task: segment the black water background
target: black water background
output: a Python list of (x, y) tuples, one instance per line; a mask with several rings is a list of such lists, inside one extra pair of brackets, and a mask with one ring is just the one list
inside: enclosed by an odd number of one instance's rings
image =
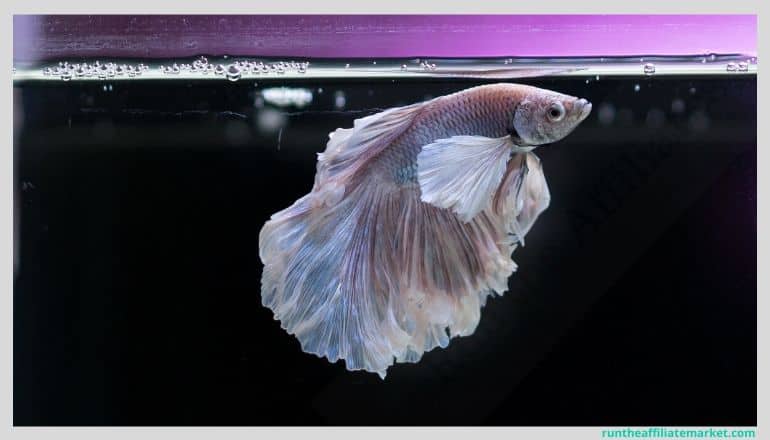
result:
[[(14, 425), (43, 425), (756, 425), (756, 81), (752, 76), (706, 78), (565, 78), (521, 81), (591, 99), (594, 113), (568, 139), (540, 149), (553, 202), (513, 258), (520, 265), (505, 296), (488, 300), (476, 333), (429, 354), (418, 364), (391, 367), (386, 380), (305, 354), (259, 302), (258, 230), (269, 217), (311, 189), (317, 153), (323, 150), (328, 133), (378, 109), (411, 103), (478, 84), (472, 81), (306, 81), (299, 83), (150, 81), (16, 84), (15, 144)], [(306, 87), (314, 93), (313, 103), (304, 108), (255, 107), (258, 90), (274, 86)], [(345, 108), (334, 107), (342, 93)]]

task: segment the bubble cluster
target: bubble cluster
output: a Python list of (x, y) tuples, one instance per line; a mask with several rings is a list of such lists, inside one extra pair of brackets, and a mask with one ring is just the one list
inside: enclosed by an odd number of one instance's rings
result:
[(749, 61), (742, 61), (738, 62), (730, 62), (726, 64), (726, 70), (729, 72), (745, 72), (749, 71)]
[(103, 63), (97, 60), (92, 63), (70, 63), (66, 61), (60, 62), (56, 66), (43, 68), (42, 72), (44, 76), (58, 77), (64, 81), (68, 81), (74, 78), (90, 78), (107, 79), (117, 77), (134, 77), (139, 76), (150, 70), (149, 66), (142, 63), (136, 64), (120, 64), (111, 62)]
[(420, 62), (420, 67), (424, 70), (436, 70), (437, 67), (436, 64), (429, 63), (425, 62)]
[[(267, 62), (252, 60), (236, 60), (226, 64), (216, 63), (211, 63), (204, 57), (200, 57), (191, 64), (185, 64), (160, 67), (160, 72), (166, 74), (176, 74), (183, 72), (210, 74), (217, 76), (222, 76), (231, 81), (236, 81), (240, 79), (245, 75), (284, 74), (291, 71), (299, 73), (306, 73), (310, 62), (281, 61), (275, 62)], [(226, 56), (222, 59), (228, 59)]]
[(162, 75), (177, 76), (181, 74), (197, 74), (221, 76), (231, 81), (236, 81), (245, 75), (283, 74), (289, 72), (306, 73), (310, 62), (281, 61), (267, 62), (252, 60), (232, 60), (227, 57), (222, 58), (227, 64), (212, 63), (205, 57), (201, 56), (190, 63), (181, 63), (163, 64), (152, 69), (144, 63), (134, 64), (109, 62), (104, 64), (99, 61), (80, 63), (71, 63), (64, 61), (55, 66), (47, 66), (42, 69), (43, 75), (58, 77), (65, 81), (74, 78), (90, 78), (107, 79), (117, 77), (135, 77), (152, 70)]

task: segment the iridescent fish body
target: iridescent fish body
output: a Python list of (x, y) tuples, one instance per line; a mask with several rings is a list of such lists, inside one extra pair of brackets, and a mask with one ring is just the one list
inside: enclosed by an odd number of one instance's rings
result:
[(325, 153), (319, 154), (315, 183), (311, 192), (286, 209), (273, 215), (260, 231), (260, 257), (264, 265), (262, 280), (262, 303), (272, 310), (284, 329), (298, 338), (304, 351), (335, 361), (344, 358), (347, 369), (377, 372), (382, 378), (394, 362), (417, 362), (425, 351), (447, 346), (451, 337), (473, 334), (488, 295), (505, 293), (509, 276), (517, 269), (510, 256), (551, 200), (539, 159), (531, 151), (537, 146), (557, 141), (571, 132), (591, 111), (588, 101), (525, 85), (495, 84), (476, 87), (424, 102), (386, 111), (354, 121), (353, 128), (332, 131)]

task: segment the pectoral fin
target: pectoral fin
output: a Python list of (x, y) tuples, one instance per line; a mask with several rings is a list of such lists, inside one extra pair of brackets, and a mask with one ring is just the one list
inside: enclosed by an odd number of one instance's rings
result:
[(434, 206), (453, 210), (463, 222), (468, 222), (477, 214), (486, 208), (501, 182), (506, 169), (506, 164), (512, 151), (527, 150), (516, 146), (508, 136), (501, 138), (491, 138), (479, 136), (455, 136), (445, 139), (441, 139), (423, 147), (417, 158), (418, 170), (418, 180), (421, 191), (421, 200)]

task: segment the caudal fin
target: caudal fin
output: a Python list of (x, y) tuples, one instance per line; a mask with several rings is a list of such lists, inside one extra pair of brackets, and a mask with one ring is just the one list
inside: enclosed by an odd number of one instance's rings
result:
[(451, 337), (471, 334), (477, 326), (486, 295), (507, 291), (507, 279), (516, 267), (510, 257), (513, 245), (505, 236), (503, 218), (484, 211), (465, 223), (452, 212), (421, 202), (418, 190), (362, 185), (350, 192), (335, 206), (313, 206), (312, 193), (270, 219), (260, 233), (260, 255), (265, 266), (262, 279), (262, 300), (289, 333), (296, 335), (304, 350), (334, 361), (344, 359), (348, 369), (373, 371), (384, 377), (387, 368), (395, 362), (415, 362), (426, 352), (438, 346), (445, 348)]

